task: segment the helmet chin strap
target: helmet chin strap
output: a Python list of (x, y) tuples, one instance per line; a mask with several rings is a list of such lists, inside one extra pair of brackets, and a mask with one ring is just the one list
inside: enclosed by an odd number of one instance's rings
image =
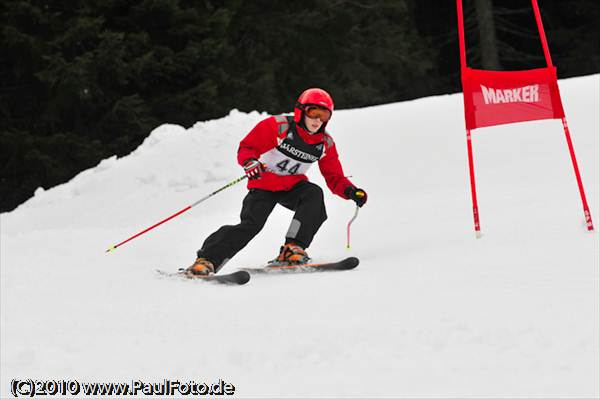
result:
[(312, 135), (320, 133), (323, 133), (325, 131), (325, 127), (326, 123), (322, 123), (322, 124), (317, 131), (313, 132), (312, 132), (308, 129), (306, 129), (309, 134)]
[(297, 124), (302, 128), (310, 135), (312, 135), (318, 132), (311, 132), (308, 128), (305, 123), (305, 115), (303, 110), (300, 122)]
[(318, 134), (322, 129), (321, 126), (317, 131), (313, 132), (304, 125), (304, 121), (302, 121), (302, 125), (301, 127), (310, 135)]
[(301, 116), (299, 124), (298, 125), (308, 132), (310, 132), (309, 131), (305, 124), (305, 117), (304, 112), (303, 110)]

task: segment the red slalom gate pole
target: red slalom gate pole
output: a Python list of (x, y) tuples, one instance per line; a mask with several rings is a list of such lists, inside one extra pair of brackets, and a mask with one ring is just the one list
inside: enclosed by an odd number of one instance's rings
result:
[(108, 248), (105, 252), (112, 252), (117, 248), (134, 239), (157, 227), (166, 222), (180, 215), (195, 206), (218, 193), (244, 180), (248, 176), (244, 175), (202, 198), (190, 205), (184, 208), (170, 216), (153, 225), (125, 240), (119, 243)]
[[(471, 188), (474, 223), (476, 238), (481, 238), (479, 215), (476, 190), (472, 144), (471, 130), (466, 128), (468, 158), (470, 182)], [(462, 0), (456, 0), (457, 15), (458, 23), (459, 44), (461, 68), (461, 78), (467, 66), (464, 30), (464, 21)], [(463, 94), (463, 100), (464, 98), (464, 92)]]
[(474, 221), (474, 225), (476, 234), (476, 238), (481, 238), (481, 237), (478, 206), (476, 190), (474, 167), (473, 155), (472, 150), (472, 146), (471, 129), (466, 129), (467, 137), (467, 143), (468, 155), (469, 171), (471, 187), (472, 201)]
[(576, 158), (567, 122), (565, 117), (563, 117), (562, 120), (564, 131), (572, 162), (583, 206), (586, 225), (588, 231), (593, 231), (594, 229), (590, 212), (585, 193)]
[[(578, 166), (567, 122), (566, 117), (562, 115), (562, 123), (575, 174), (582, 202), (587, 230), (590, 231), (594, 230), (591, 216)], [(537, 0), (531, 0), (532, 5), (537, 26), (547, 65), (549, 67), (553, 66), (547, 41)]]

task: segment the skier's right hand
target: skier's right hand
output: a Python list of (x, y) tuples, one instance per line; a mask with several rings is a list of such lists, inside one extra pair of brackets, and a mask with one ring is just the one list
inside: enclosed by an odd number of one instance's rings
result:
[(244, 166), (245, 173), (249, 180), (259, 179), (265, 170), (264, 165), (258, 160), (254, 158), (250, 158), (244, 162)]

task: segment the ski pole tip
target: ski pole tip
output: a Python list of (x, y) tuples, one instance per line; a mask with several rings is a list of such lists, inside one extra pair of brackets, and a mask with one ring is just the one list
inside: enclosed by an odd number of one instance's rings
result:
[(115, 247), (114, 245), (110, 247), (104, 252), (108, 253), (114, 251), (116, 249), (116, 245)]

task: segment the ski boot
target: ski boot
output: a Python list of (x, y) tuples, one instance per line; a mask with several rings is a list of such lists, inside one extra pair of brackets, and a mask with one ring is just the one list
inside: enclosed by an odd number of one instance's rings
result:
[(204, 258), (197, 258), (195, 262), (191, 266), (186, 269), (186, 273), (193, 275), (207, 275), (214, 274), (214, 266), (211, 262)]
[(280, 248), (280, 252), (277, 258), (270, 262), (270, 264), (285, 265), (293, 265), (304, 264), (309, 263), (310, 259), (308, 255), (303, 248), (298, 245), (294, 243), (287, 243)]

